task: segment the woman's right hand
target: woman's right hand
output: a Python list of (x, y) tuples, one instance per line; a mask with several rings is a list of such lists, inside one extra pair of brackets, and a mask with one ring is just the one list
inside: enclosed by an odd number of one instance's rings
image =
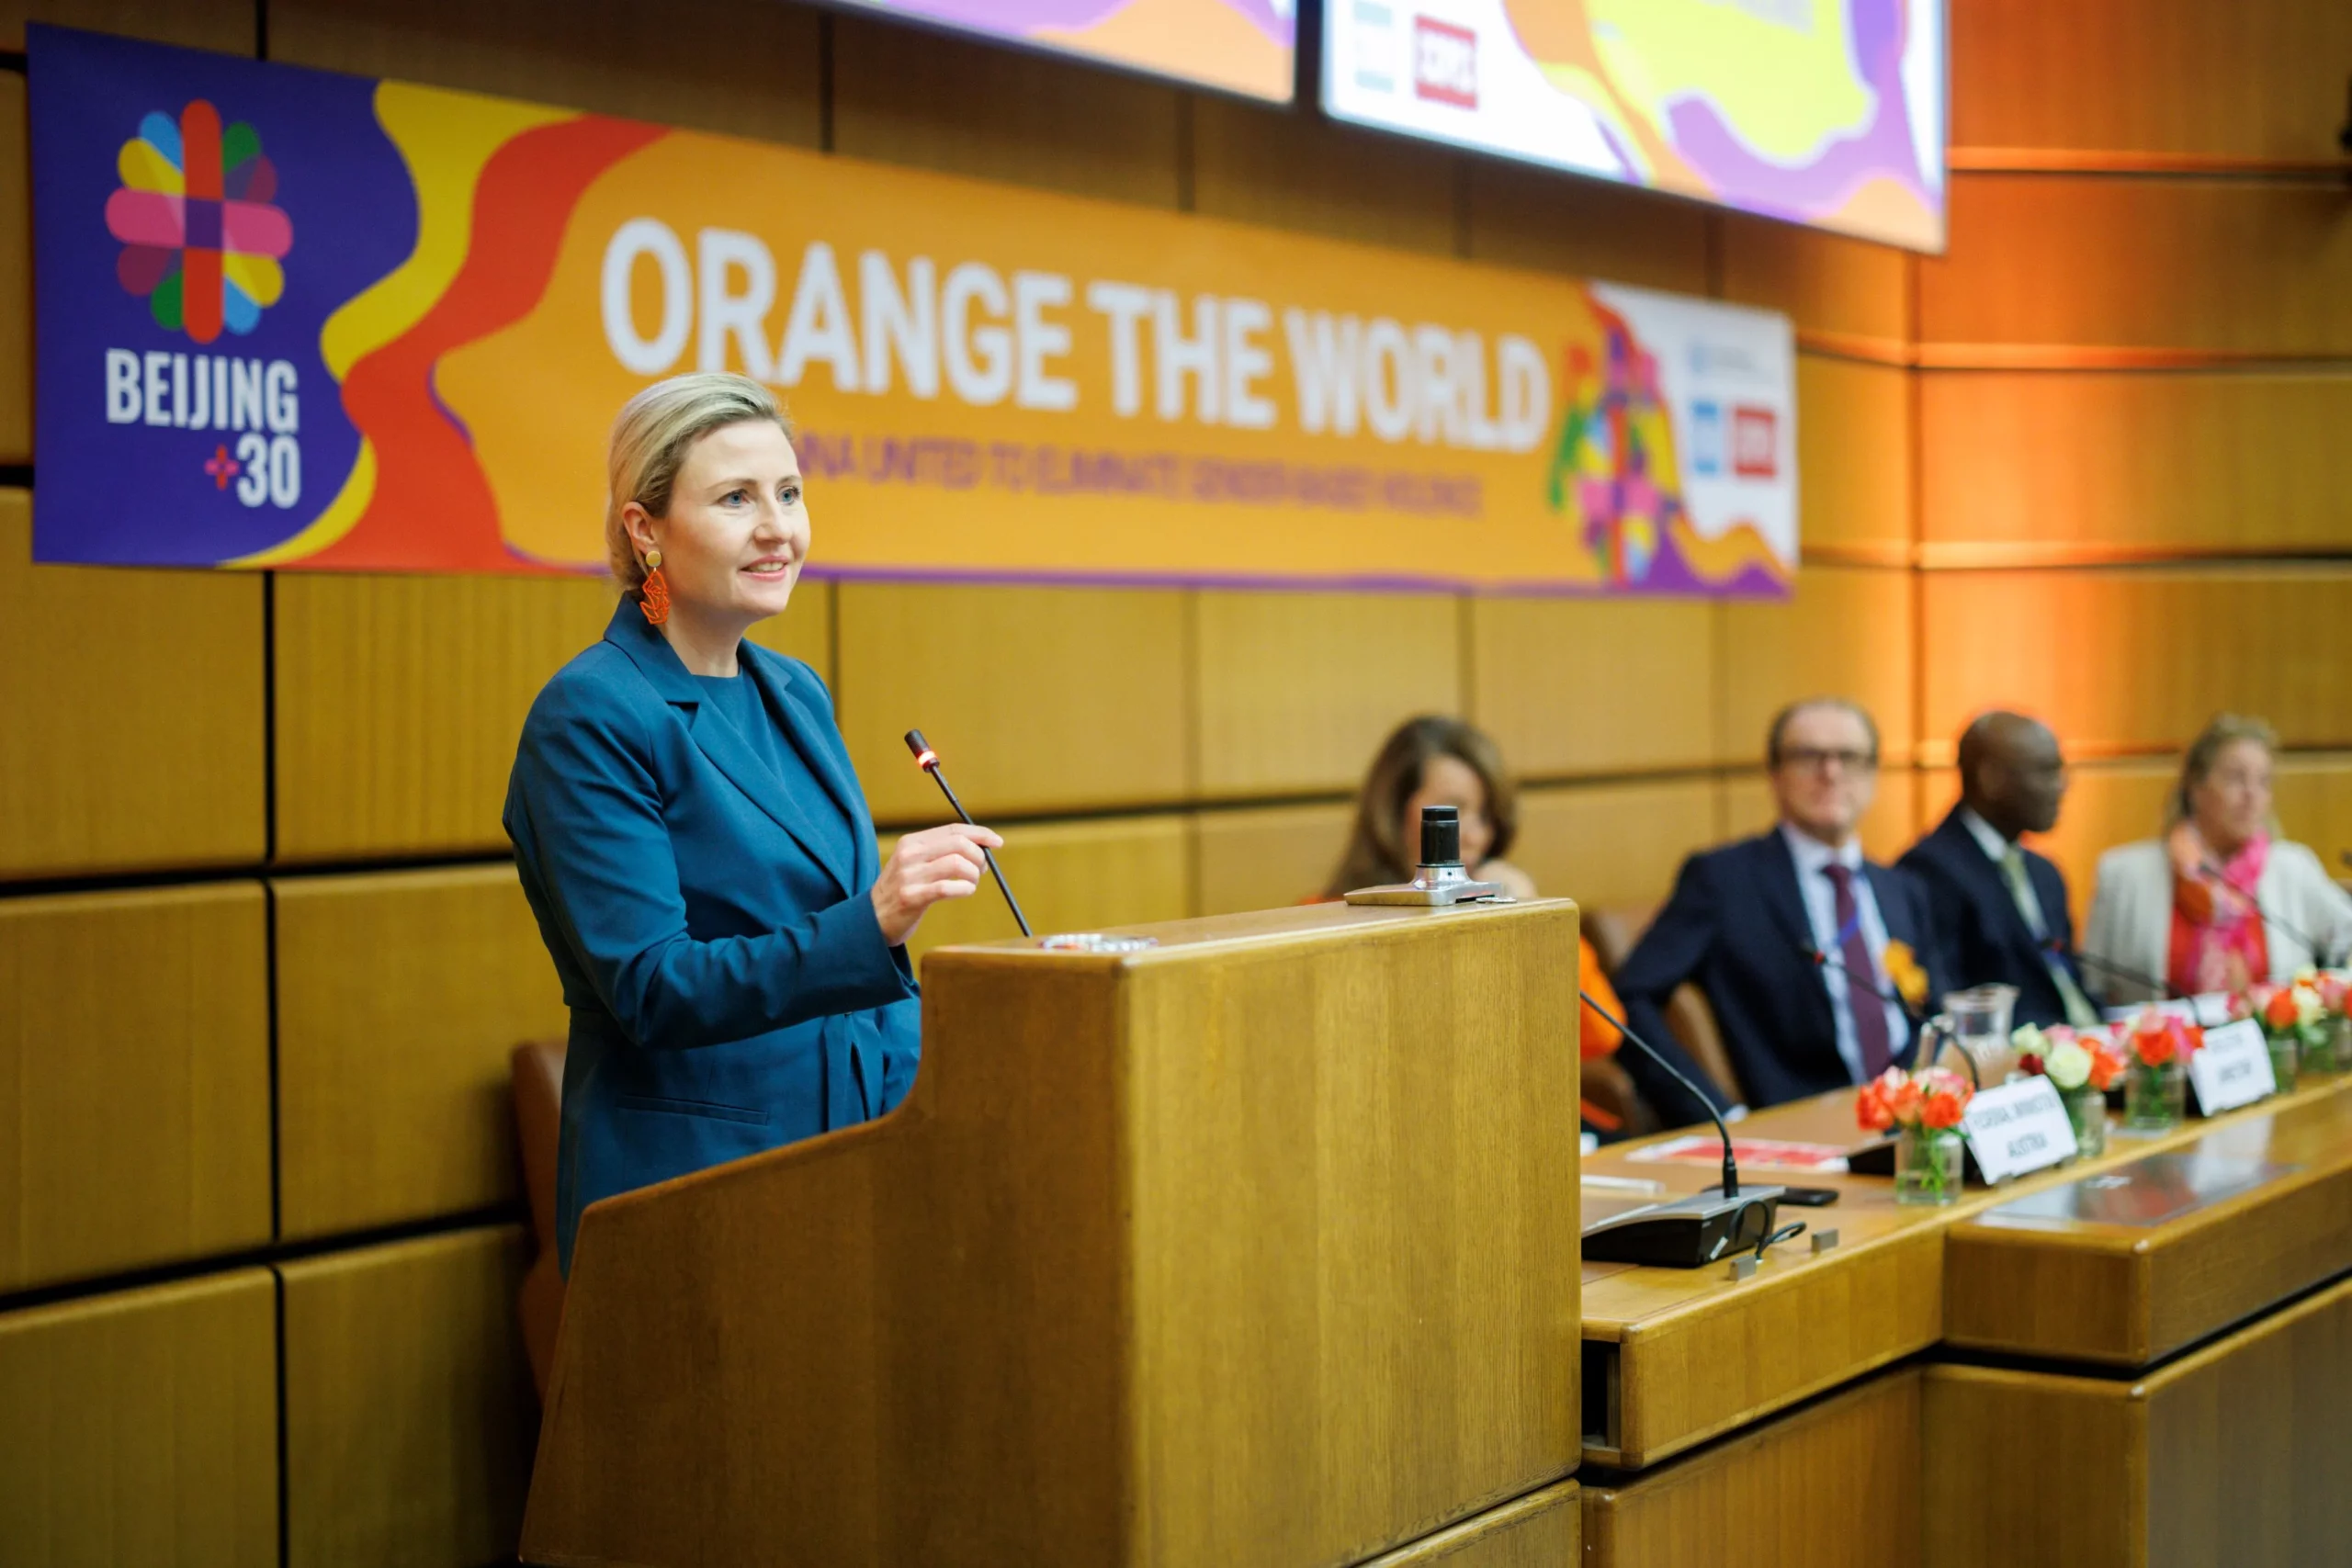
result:
[(985, 828), (956, 822), (901, 837), (869, 895), (888, 945), (899, 947), (910, 937), (926, 909), (942, 899), (971, 896), (987, 869), (984, 850), (1001, 847), (1001, 837)]

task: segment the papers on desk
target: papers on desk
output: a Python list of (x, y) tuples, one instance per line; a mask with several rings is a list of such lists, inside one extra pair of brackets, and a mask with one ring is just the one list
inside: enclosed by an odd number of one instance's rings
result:
[[(1848, 1169), (1844, 1146), (1780, 1140), (1735, 1138), (1731, 1144), (1737, 1163), (1743, 1173), (1751, 1168), (1786, 1169), (1826, 1173), (1843, 1173)], [(1713, 1166), (1721, 1164), (1723, 1140), (1710, 1133), (1683, 1135), (1628, 1152), (1625, 1157), (1634, 1162), (1678, 1163)]]

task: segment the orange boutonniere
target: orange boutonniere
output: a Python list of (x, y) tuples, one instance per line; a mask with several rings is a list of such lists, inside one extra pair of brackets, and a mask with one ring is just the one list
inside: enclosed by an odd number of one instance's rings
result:
[(1890, 940), (1882, 951), (1881, 961), (1890, 982), (1909, 1009), (1917, 1010), (1926, 1003), (1929, 987), (1928, 976), (1908, 944), (1897, 940)]

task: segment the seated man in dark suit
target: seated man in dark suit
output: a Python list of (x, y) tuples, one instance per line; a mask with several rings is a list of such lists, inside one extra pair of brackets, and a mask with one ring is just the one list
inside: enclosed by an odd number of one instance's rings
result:
[(2064, 875), (2049, 860), (2019, 845), (2023, 833), (2046, 833), (2054, 826), (2067, 783), (2059, 740), (2046, 726), (2018, 714), (1996, 711), (1974, 719), (1958, 742), (1962, 802), (1897, 863), (1921, 883), (1955, 986), (2002, 983), (2017, 987), (2016, 1023), (2097, 1025), (2101, 1018), (2075, 960), (2074, 933)]
[[(1910, 1011), (1936, 992), (1931, 934), (1924, 897), (1908, 876), (1864, 859), (1856, 830), (1876, 793), (1878, 733), (1867, 712), (1842, 699), (1815, 699), (1792, 705), (1775, 717), (1768, 738), (1768, 762), (1781, 822), (1759, 837), (1692, 856), (1684, 863), (1672, 897), (1621, 968), (1616, 983), (1632, 1027), (1704, 1088), (1707, 1082), (1664, 1025), (1663, 1008), (1679, 985), (1695, 979), (1706, 996), (1749, 1104), (1766, 1106), (1860, 1083), (1908, 1055), (1915, 1025)], [(1619, 1058), (1667, 1124), (1703, 1120), (1706, 1109), (1634, 1051)]]

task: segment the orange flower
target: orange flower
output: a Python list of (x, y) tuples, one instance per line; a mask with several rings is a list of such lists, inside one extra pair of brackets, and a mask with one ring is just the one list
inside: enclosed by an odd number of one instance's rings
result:
[(2266, 1026), (2275, 1031), (2282, 1031), (2297, 1027), (2301, 1021), (2300, 1006), (2292, 987), (2282, 987), (2270, 995), (2262, 1007), (2262, 1020)]
[(1966, 1103), (1961, 1095), (1949, 1089), (1939, 1089), (1926, 1096), (1921, 1111), (1921, 1120), (1924, 1125), (1932, 1129), (1947, 1129), (1959, 1125)]
[(2125, 1064), (2121, 1055), (2101, 1037), (2086, 1036), (2084, 1042), (2090, 1051), (2092, 1061), (2088, 1081), (2092, 1089), (2104, 1093), (2123, 1075)]
[(2185, 1062), (2188, 1056), (2202, 1046), (2202, 1030), (2162, 1010), (2151, 1008), (2143, 1011), (2132, 1023), (2130, 1038), (2131, 1049), (2143, 1064), (2158, 1067), (2171, 1062)]
[(1894, 1122), (1891, 1109), (1879, 1083), (1872, 1081), (1862, 1086), (1857, 1094), (1856, 1113), (1858, 1125), (1866, 1131), (1883, 1132), (1892, 1129)]
[(1918, 1119), (1923, 1095), (1922, 1086), (1915, 1079), (1905, 1075), (1887, 1096), (1890, 1111), (1895, 1122), (1901, 1125), (1915, 1125)]
[(1927, 998), (1929, 987), (1928, 976), (1909, 945), (1898, 940), (1890, 940), (1882, 951), (1881, 960), (1891, 983), (1908, 1008), (1915, 1010), (1922, 1006)]

